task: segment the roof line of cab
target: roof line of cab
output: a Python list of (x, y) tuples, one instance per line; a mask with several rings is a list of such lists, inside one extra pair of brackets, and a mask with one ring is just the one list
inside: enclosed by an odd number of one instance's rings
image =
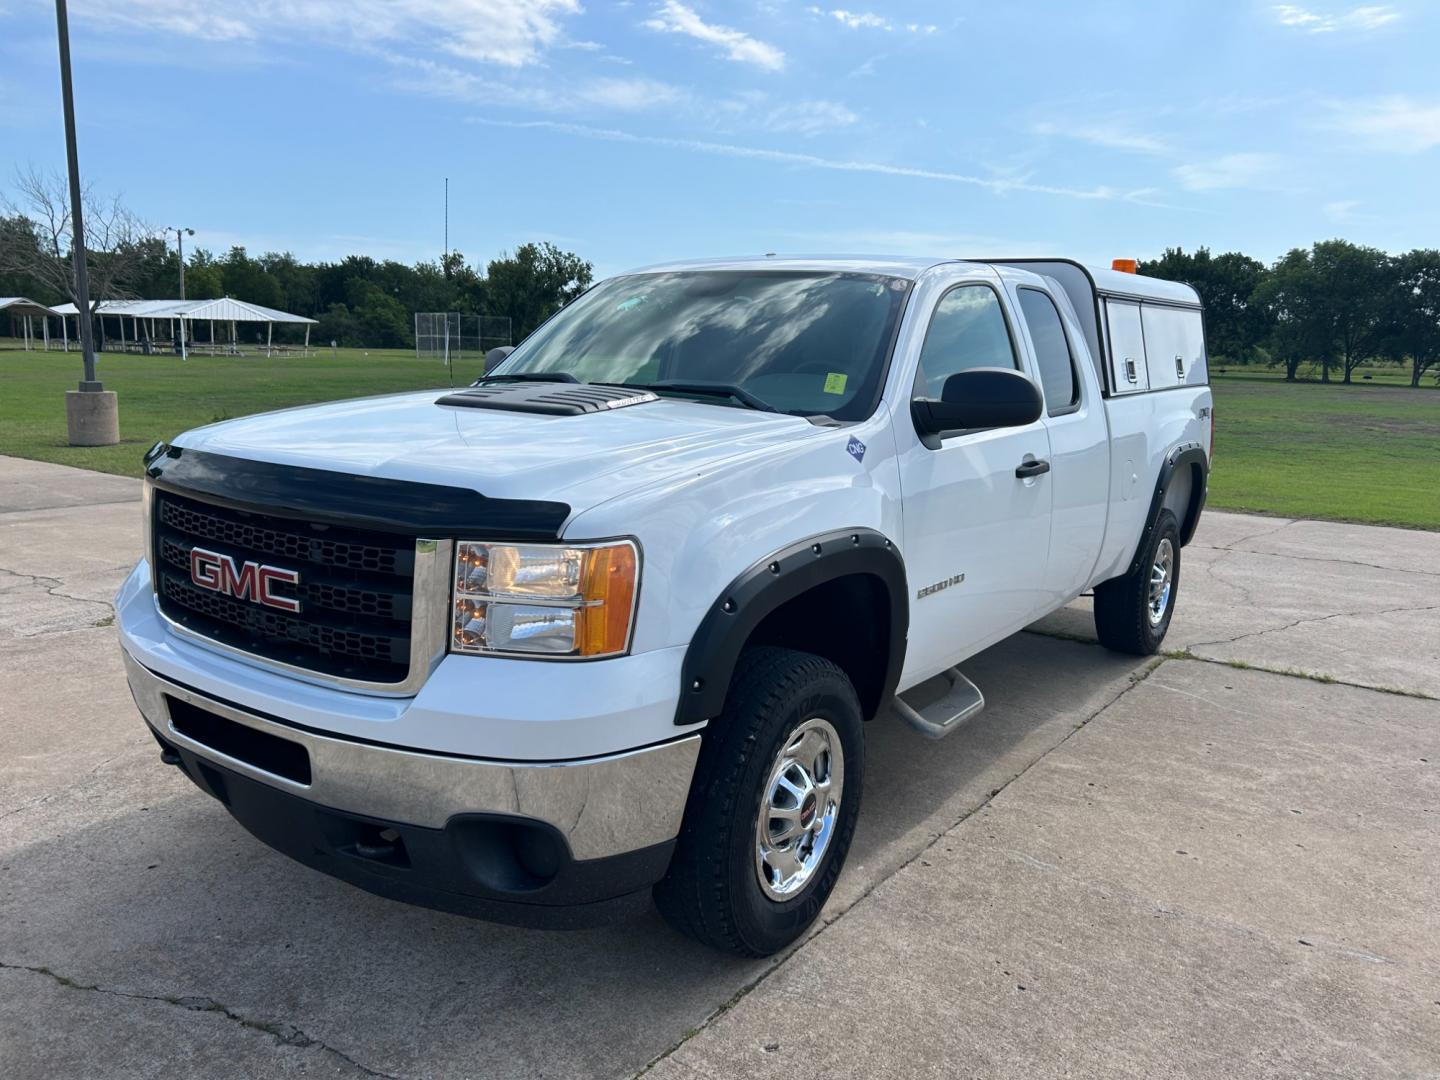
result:
[[(915, 281), (929, 271), (944, 266), (970, 266), (1000, 269), (1043, 277), (1046, 273), (1046, 264), (1068, 264), (1084, 270), (1096, 291), (1103, 294), (1148, 296), (1175, 301), (1199, 303), (1189, 286), (1136, 274), (1118, 272), (1110, 268), (1083, 264), (1069, 258), (975, 259), (905, 256), (785, 254), (760, 256), (711, 258), (676, 261), (646, 266), (626, 271), (620, 275), (715, 270), (827, 270), (837, 272), (878, 273)], [(1181, 297), (1180, 290), (1190, 293), (1190, 297)]]

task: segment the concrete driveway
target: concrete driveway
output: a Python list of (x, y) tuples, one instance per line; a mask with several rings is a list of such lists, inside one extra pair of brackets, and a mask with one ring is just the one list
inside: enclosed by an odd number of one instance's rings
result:
[(1170, 658), (1142, 663), (1093, 646), (1084, 599), (964, 665), (991, 703), (980, 719), (940, 743), (924, 742), (891, 719), (871, 725), (865, 811), (850, 863), (818, 932), (779, 961), (743, 962), (693, 946), (652, 915), (619, 927), (562, 934), (514, 930), (405, 907), (348, 888), (263, 848), (157, 756), (124, 687), (108, 601), (139, 547), (138, 484), (128, 480), (0, 457), (0, 1076), (629, 1077), (648, 1069), (656, 1077), (1440, 1076), (1440, 534), (1209, 513), (1184, 559)]

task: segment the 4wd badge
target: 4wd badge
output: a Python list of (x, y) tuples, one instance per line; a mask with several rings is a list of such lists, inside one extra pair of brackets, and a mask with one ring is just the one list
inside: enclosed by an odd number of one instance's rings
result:
[(858, 462), (862, 462), (866, 451), (866, 445), (857, 438), (852, 436), (849, 440), (846, 448), (848, 453), (852, 455)]

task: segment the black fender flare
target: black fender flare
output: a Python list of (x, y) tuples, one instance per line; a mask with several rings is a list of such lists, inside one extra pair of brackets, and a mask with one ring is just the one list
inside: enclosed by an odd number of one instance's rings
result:
[(1199, 467), (1200, 482), (1192, 486), (1189, 504), (1184, 520), (1180, 522), (1180, 544), (1185, 547), (1192, 539), (1205, 503), (1208, 486), (1209, 460), (1203, 447), (1198, 443), (1177, 444), (1162, 462), (1145, 525), (1130, 568), (1132, 573), (1139, 567), (1143, 553), (1156, 524), (1170, 486), (1176, 474), (1183, 468)]
[(908, 631), (908, 588), (903, 561), (897, 547), (880, 532), (867, 528), (852, 528), (824, 533), (796, 542), (759, 561), (737, 576), (715, 601), (692, 638), (682, 666), (680, 695), (675, 724), (685, 726), (711, 720), (721, 713), (734, 669), (745, 643), (762, 620), (785, 603), (824, 582), (857, 574), (877, 577), (887, 589), (890, 609), (889, 646), (880, 701), (891, 698), (899, 679)]

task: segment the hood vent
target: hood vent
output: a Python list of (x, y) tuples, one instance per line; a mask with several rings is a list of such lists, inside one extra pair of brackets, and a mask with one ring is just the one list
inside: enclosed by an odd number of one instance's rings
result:
[(621, 387), (610, 387), (586, 384), (518, 382), (505, 384), (496, 382), (452, 393), (438, 399), (436, 405), (498, 410), (556, 416), (573, 416), (607, 411), (659, 400), (653, 392)]

